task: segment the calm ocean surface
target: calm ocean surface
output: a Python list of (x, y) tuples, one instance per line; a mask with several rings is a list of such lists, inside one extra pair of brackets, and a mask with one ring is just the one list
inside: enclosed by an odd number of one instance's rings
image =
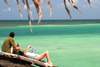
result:
[[(99, 22), (100, 24), (100, 19), (96, 20), (92, 20), (94, 19), (90, 20), (71, 20), (73, 21), (67, 20), (44, 20), (40, 21), (43, 22), (38, 25), (37, 22), (38, 24), (38, 20), (36, 20), (32, 21), (33, 29), (33, 33), (30, 33), (30, 27), (28, 23), (28, 20), (0, 20), (0, 37), (8, 36), (8, 33), (12, 31), (14, 31), (16, 34), (16, 36), (32, 36), (30, 35), (35, 36), (39, 36), (37, 35), (43, 36), (41, 35), (45, 36), (48, 35), (46, 36), (51, 35), (72, 35), (76, 34), (74, 35), (83, 34), (93, 34), (97, 33), (96, 34), (100, 33), (99, 28), (100, 28), (99, 24), (100, 26)], [(91, 24), (92, 24), (92, 26), (88, 25)], [(94, 24), (96, 25), (93, 25)]]
[[(65, 67), (100, 67), (100, 19), (97, 20), (71, 20), (73, 21), (67, 20), (42, 20), (42, 24), (41, 22), (38, 26), (38, 20), (36, 20), (32, 21), (32, 27), (33, 33), (30, 32), (30, 27), (27, 20), (0, 20), (0, 47), (1, 47), (4, 41), (7, 36), (9, 36), (9, 33), (13, 31), (14, 33), (15, 31), (15, 37), (14, 37), (16, 45), (18, 42), (19, 44), (21, 47), (21, 48), (25, 50), (28, 45), (32, 45), (33, 46), (37, 49), (35, 53), (40, 54), (45, 51), (48, 50), (50, 54), (50, 59), (54, 66)], [(45, 58), (44, 60), (46, 60)], [(0, 49), (1, 51), (1, 48)], [(30, 52), (30, 49), (29, 50)]]
[[(100, 19), (87, 19), (89, 20), (85, 19), (87, 20), (70, 20), (72, 21), (68, 20), (42, 20), (40, 24), (41, 25), (54, 25), (52, 24), (61, 25), (66, 25), (73, 24), (71, 25), (76, 24), (96, 24), (100, 23)], [(0, 26), (5, 25), (9, 26), (16, 25), (28, 25), (28, 20), (0, 20)], [(38, 24), (38, 20), (34, 20), (33, 22), (32, 20), (32, 25), (38, 25), (37, 22)]]

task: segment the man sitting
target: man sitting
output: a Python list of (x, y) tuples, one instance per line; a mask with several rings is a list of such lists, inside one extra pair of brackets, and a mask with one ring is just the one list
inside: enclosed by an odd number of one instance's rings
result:
[[(14, 39), (15, 33), (13, 32), (11, 32), (7, 38), (5, 40), (2, 46), (2, 51), (5, 52), (9, 53), (13, 53), (13, 50), (16, 51), (16, 50), (20, 50), (20, 48), (15, 45), (15, 43)], [(13, 49), (13, 48), (14, 48), (15, 49)]]

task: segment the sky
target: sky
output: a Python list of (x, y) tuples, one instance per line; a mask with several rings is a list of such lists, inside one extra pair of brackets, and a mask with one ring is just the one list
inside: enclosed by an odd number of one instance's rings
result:
[[(72, 7), (67, 0), (66, 1), (67, 6), (69, 9), (73, 20), (74, 19), (100, 19), (100, 0), (89, 0), (91, 1), (92, 9), (90, 6), (87, 1), (85, 4), (85, 0), (73, 0), (74, 2), (74, 3), (82, 13), (82, 14), (75, 9), (72, 8)], [(24, 9), (24, 4), (20, 1), (22, 0), (19, 0), (21, 10), (23, 18), (21, 18), (19, 13), (16, 0), (7, 0), (11, 8), (10, 12), (9, 9), (7, 5), (4, 1), (5, 0), (0, 0), (0, 20), (28, 20), (27, 14), (27, 10)], [(65, 9), (64, 5), (63, 0), (50, 0), (50, 2), (52, 6), (52, 13), (51, 17), (49, 17), (50, 11), (48, 4), (44, 1), (41, 5), (41, 9), (43, 17), (43, 20), (51, 20), (58, 19), (58, 20), (62, 19), (69, 20), (70, 18), (68, 14)], [(30, 5), (31, 10), (33, 15), (33, 19), (35, 20), (38, 20), (38, 15), (35, 7), (33, 3), (32, 4), (32, 0), (28, 0), (28, 1)]]

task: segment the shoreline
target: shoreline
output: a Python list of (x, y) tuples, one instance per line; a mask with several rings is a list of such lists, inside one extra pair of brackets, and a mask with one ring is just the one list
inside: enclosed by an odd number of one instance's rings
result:
[[(44, 26), (48, 25), (46, 26), (51, 25), (91, 25), (96, 24), (100, 24), (100, 23), (79, 23), (81, 24), (77, 23), (79, 24), (32, 24), (32, 26)], [(24, 24), (16, 24), (18, 25), (14, 24), (12, 25), (0, 25), (0, 27), (7, 27), (20, 26), (31, 26), (27, 24), (28, 25)]]
[[(34, 20), (32, 21), (31, 19), (31, 25), (34, 26), (48, 25), (80, 25), (93, 24), (100, 24), (100, 19), (74, 19), (72, 20), (41, 20), (41, 21), (38, 25), (38, 20)], [(5, 27), (18, 26), (29, 26), (29, 21), (27, 20), (0, 20), (0, 27)]]

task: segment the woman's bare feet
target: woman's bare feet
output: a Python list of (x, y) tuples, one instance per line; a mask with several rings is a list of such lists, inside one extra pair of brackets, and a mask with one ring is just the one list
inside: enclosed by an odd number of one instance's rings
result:
[(53, 65), (53, 62), (52, 64), (49, 60), (47, 63), (50, 63), (48, 64)]

